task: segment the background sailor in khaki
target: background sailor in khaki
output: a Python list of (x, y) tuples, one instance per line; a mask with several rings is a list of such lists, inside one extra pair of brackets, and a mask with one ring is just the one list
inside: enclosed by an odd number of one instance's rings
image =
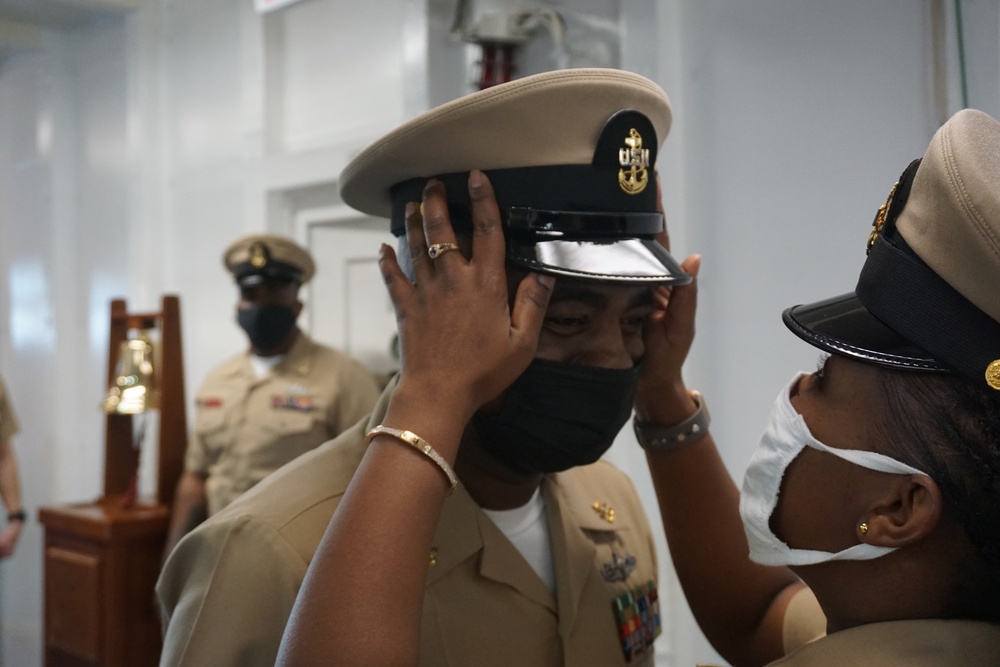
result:
[(248, 336), (251, 349), (222, 363), (207, 376), (197, 393), (194, 430), (185, 458), (185, 471), (180, 479), (166, 552), (205, 515), (212, 516), (279, 467), (337, 435), (369, 414), (380, 392), (374, 377), (360, 363), (340, 352), (313, 341), (294, 324), (303, 307), (296, 293), (314, 274), (314, 263), (307, 251), (287, 239), (272, 235), (253, 235), (236, 240), (224, 253), (225, 266), (233, 274), (240, 291), (236, 318)]
[(17, 543), (26, 517), (21, 504), (20, 483), (17, 461), (11, 440), (20, 431), (2, 379), (0, 379), (0, 497), (7, 512), (7, 523), (0, 535), (0, 559), (12, 556)]

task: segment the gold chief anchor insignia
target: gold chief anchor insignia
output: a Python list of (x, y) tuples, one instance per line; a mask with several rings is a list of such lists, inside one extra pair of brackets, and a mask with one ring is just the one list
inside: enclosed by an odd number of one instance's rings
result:
[(639, 194), (644, 190), (648, 182), (649, 150), (642, 147), (642, 138), (633, 127), (624, 141), (627, 147), (619, 149), (619, 162), (621, 166), (618, 176), (619, 185), (624, 192), (630, 195)]
[(889, 210), (893, 197), (899, 184), (897, 181), (893, 186), (888, 196), (886, 202), (878, 209), (873, 223), (873, 227), (868, 238), (866, 251), (866, 255), (870, 253), (872, 247), (879, 236), (882, 232)]
[(263, 243), (258, 241), (251, 246), (250, 251), (250, 264), (256, 268), (261, 268), (267, 265), (269, 258), (267, 250)]

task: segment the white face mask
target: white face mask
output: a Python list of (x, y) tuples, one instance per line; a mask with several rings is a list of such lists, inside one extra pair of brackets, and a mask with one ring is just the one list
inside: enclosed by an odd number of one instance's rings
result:
[(793, 459), (807, 446), (833, 455), (855, 464), (875, 471), (898, 474), (925, 474), (917, 469), (884, 455), (868, 451), (832, 448), (817, 440), (810, 432), (802, 416), (796, 412), (790, 401), (791, 391), (805, 374), (800, 372), (779, 395), (774, 405), (765, 431), (745, 473), (739, 508), (750, 549), (750, 560), (763, 565), (809, 565), (835, 560), (869, 560), (890, 553), (894, 548), (871, 545), (863, 542), (836, 553), (824, 551), (791, 548), (777, 537), (770, 528), (770, 519), (777, 505), (782, 478)]

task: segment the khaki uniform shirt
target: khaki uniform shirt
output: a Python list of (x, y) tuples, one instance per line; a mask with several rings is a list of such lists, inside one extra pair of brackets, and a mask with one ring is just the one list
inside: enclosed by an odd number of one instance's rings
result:
[(19, 430), (19, 426), (17, 422), (12, 408), (9, 402), (3, 381), (0, 378), (0, 443), (8, 440), (14, 436)]
[(809, 588), (794, 595), (786, 610), (783, 634), (786, 657), (772, 663), (767, 667), (842, 667), (852, 665), (871, 667), (994, 667), (1000, 664), (1000, 626), (985, 622), (927, 619), (874, 623), (825, 635), (826, 618)]
[[(625, 664), (613, 607), (615, 599), (658, 576), (652, 533), (631, 481), (607, 462), (600, 462), (547, 477), (542, 484), (550, 533), (557, 592), (555, 598), (527, 562), (460, 485), (445, 502), (436, 534), (423, 609), (420, 664), (430, 666), (612, 666)], [(363, 434), (384, 416), (390, 386), (369, 424), (361, 424), (282, 469), (185, 537), (168, 559), (157, 586), (164, 616), (165, 642), (160, 665), (235, 666), (273, 665), (285, 624), (311, 558), (364, 452)], [(652, 665), (652, 646), (631, 664)]]
[(930, 619), (873, 623), (834, 633), (804, 646), (784, 658), (772, 663), (769, 667), (842, 667), (852, 665), (870, 667), (996, 667), (1000, 662), (1000, 626), (984, 622)]
[(796, 592), (787, 605), (783, 620), (783, 647), (785, 656), (808, 643), (826, 636), (827, 619), (812, 590), (807, 587)]
[(372, 374), (350, 356), (314, 342), (301, 332), (284, 359), (263, 377), (256, 377), (248, 352), (230, 359), (212, 371), (204, 381), (197, 394), (193, 436), (186, 451), (185, 470), (205, 477), (209, 516), (216, 513), (279, 467), (337, 435), (369, 415), (379, 395), (379, 389)]

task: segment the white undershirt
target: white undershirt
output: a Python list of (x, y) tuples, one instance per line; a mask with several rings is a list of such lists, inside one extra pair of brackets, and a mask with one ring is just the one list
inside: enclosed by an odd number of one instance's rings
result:
[(261, 378), (267, 374), (283, 360), (285, 356), (284, 354), (267, 357), (261, 357), (250, 353), (249, 357), (251, 366), (257, 378)]
[(537, 488), (531, 499), (522, 507), (509, 510), (482, 510), (514, 545), (553, 594), (555, 594), (555, 577), (544, 498)]

